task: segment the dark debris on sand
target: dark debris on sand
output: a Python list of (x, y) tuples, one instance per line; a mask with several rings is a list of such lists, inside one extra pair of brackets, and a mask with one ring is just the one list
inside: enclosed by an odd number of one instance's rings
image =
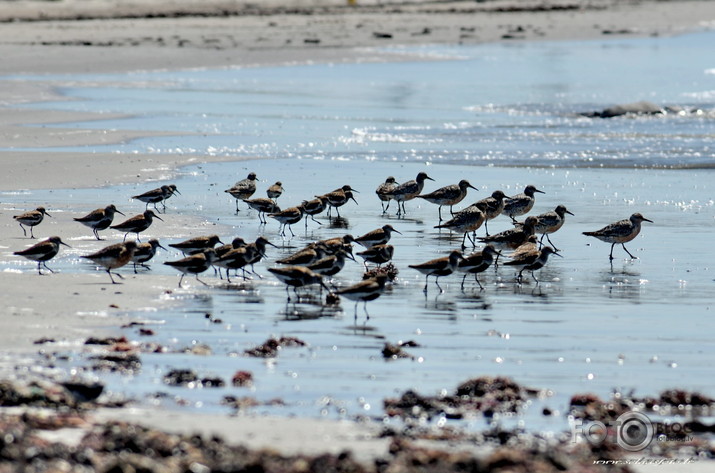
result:
[(392, 263), (388, 263), (379, 267), (372, 268), (364, 272), (363, 276), (363, 280), (375, 277), (382, 274), (386, 275), (389, 281), (394, 282), (399, 274), (399, 270)]
[(245, 354), (252, 357), (269, 358), (273, 358), (277, 356), (279, 352), (279, 350), (285, 347), (302, 347), (307, 345), (307, 343), (295, 337), (282, 337), (278, 339), (272, 338), (267, 340), (262, 344), (250, 349), (244, 351)]
[(405, 418), (423, 418), (430, 419), (437, 416), (444, 416), (448, 418), (459, 419), (473, 413), (481, 413), (488, 418), (497, 413), (516, 413), (529, 398), (537, 396), (539, 391), (524, 387), (505, 377), (498, 377), (484, 376), (469, 380), (459, 385), (453, 395), (439, 396), (423, 396), (410, 389), (397, 398), (389, 398), (384, 400), (384, 405), (387, 415)]
[[(25, 471), (29, 472), (56, 471), (169, 473), (222, 471), (275, 473), (333, 472), (338, 473), (499, 472), (550, 473), (559, 471), (626, 472), (624, 467), (594, 465), (594, 460), (604, 457), (596, 457), (585, 445), (563, 444), (550, 448), (507, 446), (491, 449), (478, 456), (473, 450), (456, 451), (418, 446), (404, 438), (392, 439), (387, 454), (370, 462), (359, 463), (349, 453), (306, 455), (283, 455), (272, 449), (256, 450), (229, 444), (219, 437), (207, 437), (166, 433), (129, 423), (115, 421), (92, 425), (81, 416), (73, 415), (56, 416), (50, 423), (45, 415), (29, 414), (18, 415), (0, 414), (0, 431), (4, 434), (0, 439), (0, 471)], [(85, 433), (76, 446), (44, 440), (40, 434), (41, 430), (56, 430), (63, 428), (82, 428)]]

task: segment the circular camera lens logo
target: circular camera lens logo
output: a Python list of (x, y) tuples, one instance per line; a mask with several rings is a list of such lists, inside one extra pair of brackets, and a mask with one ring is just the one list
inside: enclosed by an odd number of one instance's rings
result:
[(647, 416), (638, 412), (627, 412), (618, 417), (616, 424), (617, 428), (616, 433), (618, 445), (625, 450), (634, 452), (642, 450), (650, 444), (654, 435), (653, 425)]

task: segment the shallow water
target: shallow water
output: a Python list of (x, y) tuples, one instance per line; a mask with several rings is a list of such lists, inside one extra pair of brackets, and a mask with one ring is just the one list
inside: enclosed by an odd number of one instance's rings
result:
[[(154, 137), (123, 144), (82, 147), (82, 151), (197, 154), (244, 156), (361, 159), (487, 164), (581, 166), (700, 166), (713, 164), (715, 68), (711, 52), (715, 42), (715, 31), (670, 38), (618, 39), (608, 41), (546, 42), (407, 49), (424, 60), (387, 63), (315, 65), (112, 75), (42, 76), (40, 80), (55, 79), (59, 90), (73, 100), (39, 104), (35, 107), (127, 114), (129, 118), (78, 123), (75, 127), (173, 132), (179, 136)], [(710, 113), (638, 119), (592, 120), (576, 115), (617, 104), (643, 100), (702, 109)]]
[[(520, 423), (532, 430), (566, 430), (564, 414), (571, 394), (589, 391), (607, 397), (613, 388), (648, 396), (674, 386), (715, 395), (711, 310), (713, 277), (708, 249), (715, 217), (712, 170), (659, 170), (661, 164), (705, 166), (712, 163), (713, 120), (705, 116), (599, 120), (572, 117), (572, 113), (640, 99), (712, 108), (713, 74), (710, 54), (685, 54), (714, 43), (710, 33), (678, 38), (426, 49), (463, 60), (393, 64), (371, 64), (79, 77), (63, 91), (78, 99), (48, 106), (139, 114), (126, 119), (77, 124), (109, 128), (171, 130), (178, 136), (146, 139), (111, 147), (93, 146), (81, 150), (279, 156), (250, 162), (206, 164), (183, 169), (175, 182), (183, 194), (170, 200), (166, 219), (176, 214), (202, 215), (227, 242), (235, 235), (250, 240), (262, 234), (283, 248), (268, 250), (269, 260), (256, 266), (265, 279), (228, 286), (208, 273), (202, 278), (215, 287), (205, 296), (193, 297), (194, 280), (175, 295), (186, 299), (185, 309), (138, 315), (159, 321), (153, 340), (177, 349), (197, 344), (209, 344), (214, 355), (203, 357), (183, 354), (143, 355), (144, 370), (133, 377), (106, 376), (109, 389), (162, 405), (186, 404), (207, 411), (228, 410), (219, 404), (223, 395), (253, 396), (262, 401), (281, 399), (284, 404), (256, 407), (256, 412), (335, 417), (382, 416), (382, 399), (412, 388), (423, 394), (449, 392), (468, 378), (489, 374), (512, 376), (519, 383), (551, 391), (550, 395), (504, 423)], [(411, 201), (405, 219), (382, 215), (373, 191), (389, 174), (404, 182), (423, 170), (436, 180), (426, 184), (425, 192), (467, 178), (480, 192), (471, 191), (461, 208), (499, 188), (512, 195), (532, 183), (547, 193), (538, 195), (533, 213), (546, 212), (563, 203), (575, 214), (552, 239), (563, 253), (538, 274), (541, 283), (514, 284), (514, 272), (503, 267), (483, 274), (484, 292), (469, 279), (462, 292), (457, 275), (442, 279), (443, 295), (431, 281), (426, 297), (422, 291), (425, 278), (407, 266), (440, 256), (459, 246), (461, 237), (436, 230), (437, 206)], [(315, 297), (287, 305), (284, 287), (266, 271), (272, 261), (313, 240), (351, 233), (356, 236), (389, 222), (404, 234), (393, 237), (400, 280), (379, 299), (368, 304), (369, 321), (360, 306), (355, 322), (352, 302), (344, 301), (341, 308), (322, 307)], [(257, 196), (279, 179), (287, 190), (278, 202), (283, 208), (348, 183), (361, 193), (341, 211), (348, 228), (331, 228), (330, 222), (295, 226), (296, 237), (283, 241), (274, 220), (260, 227), (254, 212), (242, 208), (236, 216), (234, 200), (222, 191), (253, 170), (261, 179)], [(128, 197), (148, 187), (144, 184), (101, 189), (3, 194), (3, 201), (28, 207), (58, 200), (77, 206), (103, 199), (139, 211), (142, 207)], [(638, 212), (653, 220), (627, 248), (641, 259), (630, 261), (619, 247), (612, 265), (608, 260), (609, 245), (580, 234)], [(237, 369), (254, 372), (255, 388), (190, 389), (165, 387), (161, 377), (171, 369), (187, 367), (229, 380)], [(272, 362), (239, 355), (273, 335), (297, 336), (310, 344), (308, 348), (287, 348)], [(421, 346), (408, 349), (416, 360), (383, 361), (380, 351), (385, 341), (414, 340)], [(60, 271), (92, 271), (69, 250), (52, 263)], [(363, 265), (349, 262), (336, 283), (347, 284), (360, 280)], [(152, 273), (175, 274), (159, 262), (179, 257), (160, 253)], [(491, 233), (511, 227), (507, 216), (490, 222)], [(587, 163), (626, 166), (632, 169), (572, 167)], [(34, 268), (3, 259), (2, 270)], [(542, 405), (558, 412), (554, 417), (541, 416)], [(483, 419), (466, 421), (470, 427), (483, 427)], [(498, 167), (499, 162), (538, 167)], [(177, 240), (156, 234), (166, 244)]]

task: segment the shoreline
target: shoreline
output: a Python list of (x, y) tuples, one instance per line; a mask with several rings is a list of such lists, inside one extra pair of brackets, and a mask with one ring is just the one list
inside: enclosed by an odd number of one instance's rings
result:
[[(386, 40), (414, 45), (451, 40), (458, 31), (462, 42), (519, 41), (602, 38), (606, 29), (625, 35), (675, 34), (700, 28), (706, 12), (715, 12), (715, 6), (704, 2), (646, 2), (616, 8), (612, 2), (593, 2), (612, 6), (611, 10), (590, 10), (586, 13), (597, 14), (600, 30), (592, 26), (596, 20), (575, 20), (570, 26), (548, 26), (553, 14), (565, 21), (579, 15), (577, 10), (555, 10), (535, 19), (533, 10), (487, 14), (500, 16), (500, 24), (474, 26), (453, 25), (443, 26), (454, 19), (454, 13), (402, 13), (379, 19), (382, 10), (351, 12), (350, 26), (328, 21), (334, 14), (218, 17), (63, 21), (43, 22), (49, 27), (47, 44), (31, 43), (35, 22), (4, 23), (0, 35), (0, 50), (7, 59), (0, 67), (0, 75), (13, 73), (52, 74), (130, 71), (130, 67), (168, 69), (246, 65), (271, 65), (310, 61), (327, 62), (399, 59), (399, 55), (375, 59), (374, 51), (348, 45), (354, 41), (364, 48), (387, 46)], [(73, 344), (90, 329), (115, 335), (119, 326), (134, 319), (134, 311), (172, 302), (160, 296), (175, 289), (176, 278), (151, 276), (151, 284), (130, 277), (107, 299), (109, 285), (103, 272), (85, 275), (67, 274), (39, 277), (29, 267), (20, 274), (0, 274), (4, 288), (1, 300), (13, 318), (0, 336), (1, 356), (31, 360), (39, 350), (32, 340), (51, 334)], [(180, 167), (205, 162), (241, 160), (237, 157), (152, 155), (138, 156), (60, 153), (49, 158), (45, 152), (3, 151), (0, 156), (7, 171), (0, 179), (0, 191), (93, 187), (132, 183), (147, 183), (173, 175)], [(116, 133), (99, 130), (78, 133), (77, 129), (35, 128), (26, 125), (77, 121), (79, 114), (33, 110), (17, 115), (14, 104), (62, 98), (54, 90), (55, 82), (40, 82), (28, 88), (22, 81), (2, 81), (15, 86), (0, 90), (0, 136), (13, 147), (44, 146), (77, 146), (95, 140), (112, 143), (152, 134)], [(138, 414), (136, 418), (156, 427), (163, 426), (167, 418), (177, 416), (176, 431), (192, 432), (191, 415), (164, 413), (151, 418)], [(0, 228), (2, 245), (13, 251), (30, 242), (20, 238), (15, 222), (6, 218)], [(51, 234), (59, 234), (89, 245), (86, 228), (52, 221)], [(285, 442), (292, 436), (309, 437), (308, 433), (288, 429), (281, 435), (263, 437), (267, 444)], [(202, 221), (187, 217), (175, 223), (170, 231), (201, 229)], [(668, 11), (675, 26), (666, 29), (660, 22), (635, 28), (633, 22), (647, 22)], [(260, 32), (274, 19), (279, 23), (269, 31), (287, 27), (278, 38), (263, 40)], [(283, 423), (263, 419), (263, 429), (255, 437), (284, 428)], [(156, 37), (171, 37), (171, 31), (179, 31), (189, 43), (164, 41), (158, 46)], [(223, 34), (237, 27), (245, 27), (240, 38), (229, 41)], [(227, 415), (224, 423), (212, 418), (211, 422), (228, 432), (234, 427)], [(308, 443), (318, 452), (331, 445), (318, 439)], [(334, 35), (315, 43), (296, 40), (317, 35)], [(416, 35), (425, 28), (413, 18), (435, 25), (429, 34)], [(218, 41), (218, 48), (198, 39), (207, 34)], [(67, 215), (78, 210), (59, 202), (54, 202)], [(116, 410), (103, 419), (124, 418), (124, 410)], [(648, 13), (632, 18), (622, 12), (638, 12), (653, 7)], [(123, 41), (133, 36), (144, 38), (135, 46)], [(356, 25), (375, 21), (366, 34)], [(351, 31), (356, 37), (339, 38), (339, 31)], [(378, 38), (374, 33), (387, 31), (393, 38)], [(401, 22), (411, 22), (410, 30), (400, 30)], [(489, 7), (516, 2), (485, 2)], [(290, 38), (295, 47), (279, 49)], [(339, 432), (328, 429), (326, 435), (339, 438)], [(89, 35), (93, 37), (89, 45), (80, 45)], [(310, 28), (322, 24), (318, 33)], [(448, 2), (455, 5), (475, 2)], [(378, 448), (387, 448), (387, 439)], [(5, 217), (12, 213), (3, 207)], [(38, 166), (48, 172), (37, 173)]]

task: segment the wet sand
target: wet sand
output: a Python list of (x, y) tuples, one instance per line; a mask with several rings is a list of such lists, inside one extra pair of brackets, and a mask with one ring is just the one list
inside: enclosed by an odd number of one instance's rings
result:
[[(73, 73), (244, 66), (309, 62), (401, 60), (400, 53), (379, 54), (368, 48), (431, 43), (462, 43), (594, 38), (616, 35), (668, 35), (705, 27), (715, 22), (715, 3), (688, 1), (627, 3), (594, 0), (585, 6), (568, 2), (518, 2), (514, 1), (429, 3), (356, 2), (358, 7), (348, 9), (343, 2), (324, 2), (309, 8), (306, 2), (291, 2), (292, 10), (282, 2), (262, 2), (260, 9), (243, 3), (201, 2), (201, 11), (195, 11), (195, 2), (140, 2), (136, 4), (80, 0), (68, 2), (4, 2), (0, 7), (0, 33), (1, 75)], [(68, 146), (90, 143), (111, 143), (148, 135), (139, 131), (133, 133), (33, 127), (27, 125), (91, 119), (74, 113), (16, 111), (12, 105), (56, 98), (54, 78), (29, 84), (20, 78), (4, 80), (0, 92), (0, 136), (9, 150), (0, 152), (5, 171), (0, 176), (0, 191), (78, 187), (94, 187), (119, 183), (142, 182), (165, 178), (179, 165), (219, 159), (215, 157), (139, 156), (51, 155), (39, 151), (25, 152), (12, 148)], [(7, 311), (0, 339), (3, 355), (0, 371), (12, 372), (20, 356), (35, 353), (35, 339), (46, 336), (72, 343), (89, 333), (111, 333), (130, 318), (125, 313), (172, 302), (161, 296), (175, 287), (176, 278), (152, 277), (150, 284), (129, 277), (122, 286), (107, 285), (106, 274), (37, 276), (29, 267), (24, 273), (0, 273), (3, 290), (0, 299)], [(29, 244), (10, 215), (24, 211), (1, 204), (0, 245), (14, 252)], [(58, 234), (70, 240), (87, 237), (87, 229), (63, 219), (49, 219), (42, 235)], [(58, 200), (47, 204), (65, 216), (79, 216), (81, 211)], [(268, 444), (283, 445), (296, 432), (273, 430)], [(181, 234), (181, 228), (201, 226), (199, 219), (174, 221), (173, 234)], [(160, 417), (147, 422), (162, 426)], [(322, 441), (311, 444), (320, 452)]]

